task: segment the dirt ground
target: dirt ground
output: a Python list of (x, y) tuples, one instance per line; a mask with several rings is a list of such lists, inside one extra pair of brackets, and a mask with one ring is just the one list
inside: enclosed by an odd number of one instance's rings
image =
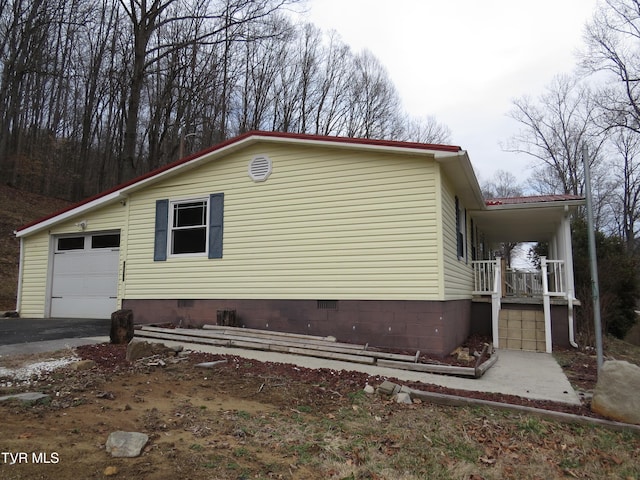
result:
[[(356, 372), (305, 369), (294, 366), (197, 353), (144, 359), (129, 365), (122, 346), (103, 344), (34, 357), (0, 358), (0, 367), (15, 369), (38, 362), (74, 357), (94, 360), (92, 369), (74, 369), (74, 363), (26, 379), (0, 378), (0, 394), (37, 390), (51, 395), (50, 402), (28, 405), (14, 401), (1, 403), (0, 479), (140, 478), (145, 479), (391, 479), (456, 478), (473, 480), (508, 478), (540, 479), (555, 478), (640, 478), (640, 436), (632, 433), (550, 422), (541, 419), (489, 409), (449, 407), (418, 403), (401, 406), (382, 396), (364, 394), (365, 384), (377, 386), (383, 379)], [(115, 459), (104, 449), (108, 434), (116, 430), (145, 432), (150, 438), (140, 457)], [(197, 362), (227, 360), (211, 368), (197, 368)], [(502, 398), (536, 406), (527, 400)]]

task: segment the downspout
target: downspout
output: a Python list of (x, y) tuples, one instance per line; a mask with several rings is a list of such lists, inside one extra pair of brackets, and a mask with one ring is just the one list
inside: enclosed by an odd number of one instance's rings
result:
[[(20, 236), (20, 243), (19, 264), (18, 281), (16, 301), (16, 311), (19, 316), (20, 313), (21, 306), (22, 300), (22, 284), (24, 264), (24, 238)], [(14, 231), (13, 234), (16, 235), (18, 231)]]
[(577, 349), (579, 347), (575, 340), (574, 327), (573, 299), (574, 300), (572, 293), (567, 293), (568, 309), (568, 316), (569, 338), (569, 342), (571, 346)]

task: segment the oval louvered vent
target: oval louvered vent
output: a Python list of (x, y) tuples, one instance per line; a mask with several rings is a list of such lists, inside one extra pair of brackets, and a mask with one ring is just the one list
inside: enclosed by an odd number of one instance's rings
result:
[(272, 168), (272, 164), (270, 159), (266, 156), (258, 156), (253, 158), (249, 164), (248, 172), (251, 179), (255, 182), (261, 182), (266, 180), (269, 176), (271, 172)]

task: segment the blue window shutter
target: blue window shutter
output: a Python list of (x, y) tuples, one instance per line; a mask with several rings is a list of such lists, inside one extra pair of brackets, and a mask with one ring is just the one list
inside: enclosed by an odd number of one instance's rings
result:
[(468, 246), (469, 244), (467, 240), (467, 210), (465, 207), (464, 212), (464, 232), (463, 236), (465, 263), (469, 264), (468, 263), (468, 257), (469, 259), (468, 250)]
[(456, 232), (457, 252), (458, 258), (462, 258), (464, 252), (462, 242), (462, 233), (460, 229), (460, 210), (459, 199), (456, 195), (455, 200), (455, 214)]
[(154, 261), (165, 261), (167, 257), (167, 247), (168, 213), (169, 202), (168, 199), (156, 200), (155, 234), (154, 249)]
[(209, 207), (209, 239), (208, 258), (222, 258), (223, 250), (223, 228), (224, 206), (224, 193), (210, 194)]

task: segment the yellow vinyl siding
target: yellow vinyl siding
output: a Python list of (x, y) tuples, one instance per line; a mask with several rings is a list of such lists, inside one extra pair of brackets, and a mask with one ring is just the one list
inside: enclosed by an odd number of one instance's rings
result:
[(49, 236), (47, 231), (36, 234), (24, 239), (23, 244), (23, 263), (21, 296), (18, 307), (21, 316), (27, 318), (40, 318), (44, 317), (46, 297), (47, 279), (49, 256)]
[[(131, 196), (124, 298), (171, 298), (404, 299), (439, 299), (438, 240), (437, 216), (433, 207), (435, 199), (435, 163), (428, 158), (312, 147), (256, 145), (153, 186)], [(220, 192), (224, 193), (224, 227), (223, 258), (210, 260), (204, 257), (170, 257), (164, 262), (153, 262), (155, 200), (167, 198), (171, 200), (197, 198)], [(247, 175), (248, 162), (257, 154), (267, 154), (273, 163), (273, 172), (265, 183), (254, 183)]]
[[(125, 241), (126, 209), (118, 201), (94, 211), (84, 213), (53, 226), (50, 230), (39, 232), (24, 238), (24, 248), (21, 298), (19, 307), (21, 317), (28, 317), (41, 318), (46, 315), (47, 307), (49, 283), (51, 276), (50, 269), (53, 265), (50, 261), (50, 253), (52, 248), (50, 239), (54, 236), (68, 234), (86, 234), (95, 232), (120, 230), (121, 234), (121, 240), (119, 270), (119, 279), (122, 275), (122, 260), (125, 254)], [(87, 220), (87, 227), (84, 232), (74, 224)], [(119, 286), (119, 302), (121, 299), (121, 286)]]
[[(473, 280), (471, 262), (471, 251), (469, 225), (469, 213), (467, 212), (464, 238), (466, 243), (465, 248), (466, 258), (458, 259), (457, 250), (455, 199), (455, 193), (447, 180), (443, 176), (442, 181), (442, 217), (443, 253), (445, 300), (470, 299), (473, 288)], [(466, 205), (460, 204), (463, 209)]]

